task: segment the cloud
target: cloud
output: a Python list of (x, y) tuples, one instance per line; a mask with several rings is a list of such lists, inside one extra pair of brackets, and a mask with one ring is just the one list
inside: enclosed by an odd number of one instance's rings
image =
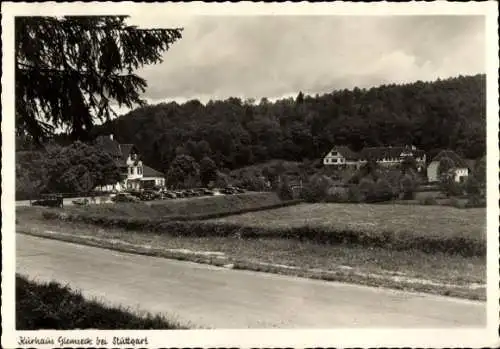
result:
[(485, 27), (484, 18), (477, 16), (358, 16), (230, 16), (168, 17), (158, 15), (149, 18), (132, 17), (130, 21), (141, 26), (157, 27), (184, 26), (183, 38), (172, 46), (165, 55), (163, 64), (146, 67), (139, 73), (149, 81), (146, 97), (152, 100), (185, 100), (193, 98), (207, 99), (225, 98), (232, 96), (255, 98), (294, 95), (300, 90), (311, 94), (328, 92), (336, 89), (364, 87), (393, 82), (397, 83), (440, 78), (485, 72)]

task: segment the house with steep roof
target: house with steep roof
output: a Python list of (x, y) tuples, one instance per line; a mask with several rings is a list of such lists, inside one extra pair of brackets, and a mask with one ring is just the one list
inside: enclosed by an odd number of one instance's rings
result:
[(350, 165), (358, 167), (370, 161), (374, 161), (381, 165), (390, 166), (399, 164), (408, 158), (414, 158), (417, 164), (417, 168), (421, 171), (425, 169), (426, 156), (425, 152), (413, 146), (391, 147), (393, 146), (383, 147), (370, 147), (364, 148), (358, 153), (354, 152), (346, 146), (336, 146), (323, 158), (323, 164), (336, 166)]
[(359, 155), (346, 146), (335, 146), (329, 151), (323, 159), (323, 164), (327, 166), (340, 166), (357, 165), (358, 161)]
[(458, 154), (451, 150), (443, 150), (436, 155), (429, 164), (427, 168), (427, 174), (428, 182), (439, 182), (439, 165), (441, 160), (445, 158), (449, 158), (453, 162), (453, 166), (450, 170), (452, 172), (455, 182), (464, 182), (470, 174), (471, 170), (468, 163), (462, 158)]
[(111, 191), (138, 190), (155, 187), (156, 186), (161, 187), (165, 187), (165, 179), (164, 174), (142, 163), (138, 149), (132, 144), (121, 144), (115, 141), (113, 135), (107, 136), (99, 136), (95, 141), (96, 146), (101, 148), (110, 155), (121, 172), (121, 179), (118, 183), (97, 188), (99, 190)]

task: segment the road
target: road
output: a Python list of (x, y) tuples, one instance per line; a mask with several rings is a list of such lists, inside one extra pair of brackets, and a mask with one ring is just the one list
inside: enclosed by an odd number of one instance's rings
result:
[[(64, 198), (63, 201), (63, 205), (66, 206), (70, 206), (74, 205), (73, 202), (74, 200), (83, 199), (86, 197), (76, 197), (74, 198)], [(20, 201), (16, 201), (16, 206), (19, 207), (30, 206), (30, 201), (28, 200), (18, 200)], [(96, 197), (96, 200), (99, 201), (99, 199), (100, 198)]]
[(121, 253), (103, 249), (17, 234), (16, 239), (17, 260), (16, 265), (17, 272), (39, 280), (56, 280), (82, 290), (84, 296), (100, 298), (110, 304), (122, 304), (137, 309), (175, 315), (176, 319), (199, 326), (214, 328), (319, 328), (348, 327), (450, 328), (457, 327), (482, 327), (486, 325), (486, 303), (338, 283), (246, 271), (240, 271), (160, 258)]

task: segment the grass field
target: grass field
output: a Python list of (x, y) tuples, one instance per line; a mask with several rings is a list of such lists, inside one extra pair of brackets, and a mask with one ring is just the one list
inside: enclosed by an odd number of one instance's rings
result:
[(100, 302), (86, 299), (78, 292), (55, 282), (47, 283), (40, 283), (34, 282), (20, 275), (16, 275), (16, 330), (31, 330), (52, 329), (56, 330), (89, 329), (109, 330), (116, 329), (187, 329), (178, 323), (159, 315), (152, 315), (148, 313), (137, 314), (125, 308), (110, 307)]
[(271, 229), (311, 227), (334, 231), (361, 231), (366, 233), (381, 234), (388, 232), (398, 235), (434, 237), (438, 239), (442, 237), (454, 237), (477, 241), (486, 241), (486, 209), (457, 209), (452, 207), (436, 206), (384, 205), (354, 204), (322, 204), (301, 204), (293, 206), (220, 218), (208, 221), (224, 224), (235, 224), (247, 227), (264, 227)]

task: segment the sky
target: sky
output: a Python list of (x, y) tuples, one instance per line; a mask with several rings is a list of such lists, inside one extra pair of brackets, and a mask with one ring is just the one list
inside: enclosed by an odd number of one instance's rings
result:
[(144, 27), (183, 27), (183, 37), (165, 53), (163, 63), (145, 67), (138, 72), (149, 84), (144, 96), (151, 103), (175, 100), (181, 102), (191, 99), (198, 99), (204, 103), (211, 99), (223, 99), (233, 96), (245, 99), (266, 97), (272, 100), (283, 97), (296, 96), (299, 91), (312, 95), (326, 93), (338, 89), (375, 86), (388, 83), (400, 83), (420, 80), (427, 81), (461, 75), (485, 73), (485, 21), (481, 16), (324, 16), (208, 16), (172, 17), (150, 13), (147, 17), (131, 16), (128, 23)]

